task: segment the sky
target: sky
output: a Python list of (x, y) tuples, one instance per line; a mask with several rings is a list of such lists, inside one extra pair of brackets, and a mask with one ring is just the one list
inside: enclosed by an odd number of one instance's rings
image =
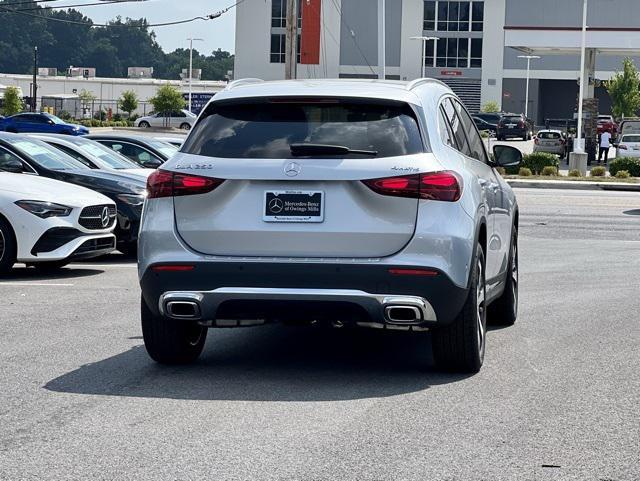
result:
[[(90, 18), (96, 23), (103, 23), (119, 15), (123, 17), (139, 18), (144, 17), (151, 23), (158, 23), (190, 18), (201, 15), (210, 14), (223, 9), (233, 4), (235, 0), (148, 0), (144, 2), (134, 2), (118, 4), (108, 4), (81, 8), (73, 7)], [(219, 48), (233, 53), (235, 44), (235, 8), (218, 18), (206, 21), (200, 20), (180, 25), (153, 28), (158, 42), (166, 53), (181, 47), (188, 48), (188, 37), (201, 38), (205, 41), (194, 41), (194, 48), (203, 53), (207, 54)], [(61, 0), (57, 3), (78, 4), (83, 2), (69, 0), (65, 2)]]

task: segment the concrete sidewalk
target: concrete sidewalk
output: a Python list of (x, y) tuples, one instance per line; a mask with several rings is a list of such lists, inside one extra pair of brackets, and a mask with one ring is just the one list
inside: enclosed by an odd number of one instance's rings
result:
[(533, 179), (506, 179), (506, 182), (514, 188), (532, 188), (555, 189), (590, 190), (625, 191), (635, 191), (640, 192), (640, 183), (615, 182), (599, 181), (581, 181), (559, 180), (551, 179), (547, 180)]

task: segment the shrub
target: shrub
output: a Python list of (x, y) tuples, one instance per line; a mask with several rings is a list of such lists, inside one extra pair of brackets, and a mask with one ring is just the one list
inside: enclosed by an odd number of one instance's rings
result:
[(118, 113), (117, 113), (112, 116), (112, 120), (116, 122), (121, 121), (122, 121), (122, 114)]
[(62, 110), (56, 115), (61, 119), (67, 121), (71, 119), (72, 118), (70, 113), (64, 110)]
[(558, 171), (557, 167), (551, 166), (544, 166), (541, 172), (541, 175), (546, 176), (556, 176), (558, 175)]
[(521, 167), (518, 172), (518, 174), (519, 176), (528, 177), (532, 175), (532, 170), (526, 167)]
[(506, 174), (506, 169), (503, 167), (496, 167), (496, 171), (502, 176), (505, 176)]
[[(524, 156), (522, 162), (519, 167), (525, 167), (531, 170), (532, 173), (537, 175), (541, 173), (544, 167), (549, 166), (554, 167), (557, 169), (559, 165), (559, 159), (556, 155), (539, 152), (530, 154)], [(514, 174), (518, 172), (518, 166), (515, 167), (507, 168), (507, 173)]]
[(618, 178), (623, 179), (628, 178), (630, 177), (630, 173), (628, 171), (624, 170), (620, 170), (616, 172), (615, 177)]
[(624, 157), (614, 159), (610, 163), (609, 170), (611, 175), (615, 176), (618, 172), (622, 170), (626, 170), (631, 176), (636, 177), (640, 177), (640, 159)]
[(593, 177), (602, 177), (606, 176), (606, 168), (602, 166), (596, 166), (591, 169), (591, 171), (590, 175)]
[(93, 127), (100, 127), (101, 125), (101, 121), (96, 119), (91, 119), (90, 122), (90, 126)]
[(568, 176), (571, 177), (581, 177), (581, 172), (577, 169), (573, 169), (569, 171)]
[(488, 101), (482, 106), (482, 110), (480, 111), (487, 113), (495, 113), (499, 112), (499, 106), (497, 102), (493, 101)]

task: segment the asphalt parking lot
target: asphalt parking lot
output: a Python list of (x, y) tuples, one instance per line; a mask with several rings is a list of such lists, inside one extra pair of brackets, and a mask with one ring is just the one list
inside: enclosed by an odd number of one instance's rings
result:
[(640, 195), (628, 193), (517, 189), (521, 210), (521, 315), (515, 327), (490, 331), (485, 365), (480, 373), (470, 377), (438, 373), (432, 366), (428, 334), (358, 330), (323, 330), (279, 326), (211, 331), (201, 360), (189, 367), (160, 367), (147, 358), (141, 339), (135, 262), (118, 255), (74, 265), (45, 278), (19, 265), (11, 277), (0, 282), (0, 416), (0, 479), (13, 480), (399, 480), (566, 480), (623, 481), (640, 479), (640, 425), (637, 417), (640, 400), (640, 325), (638, 321), (640, 274)]

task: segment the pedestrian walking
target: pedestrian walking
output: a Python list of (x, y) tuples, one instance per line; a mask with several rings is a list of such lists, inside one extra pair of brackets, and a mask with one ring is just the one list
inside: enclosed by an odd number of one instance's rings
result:
[(599, 149), (598, 162), (600, 165), (603, 154), (604, 154), (604, 165), (607, 165), (608, 157), (610, 146), (611, 135), (609, 131), (604, 131), (600, 137)]

